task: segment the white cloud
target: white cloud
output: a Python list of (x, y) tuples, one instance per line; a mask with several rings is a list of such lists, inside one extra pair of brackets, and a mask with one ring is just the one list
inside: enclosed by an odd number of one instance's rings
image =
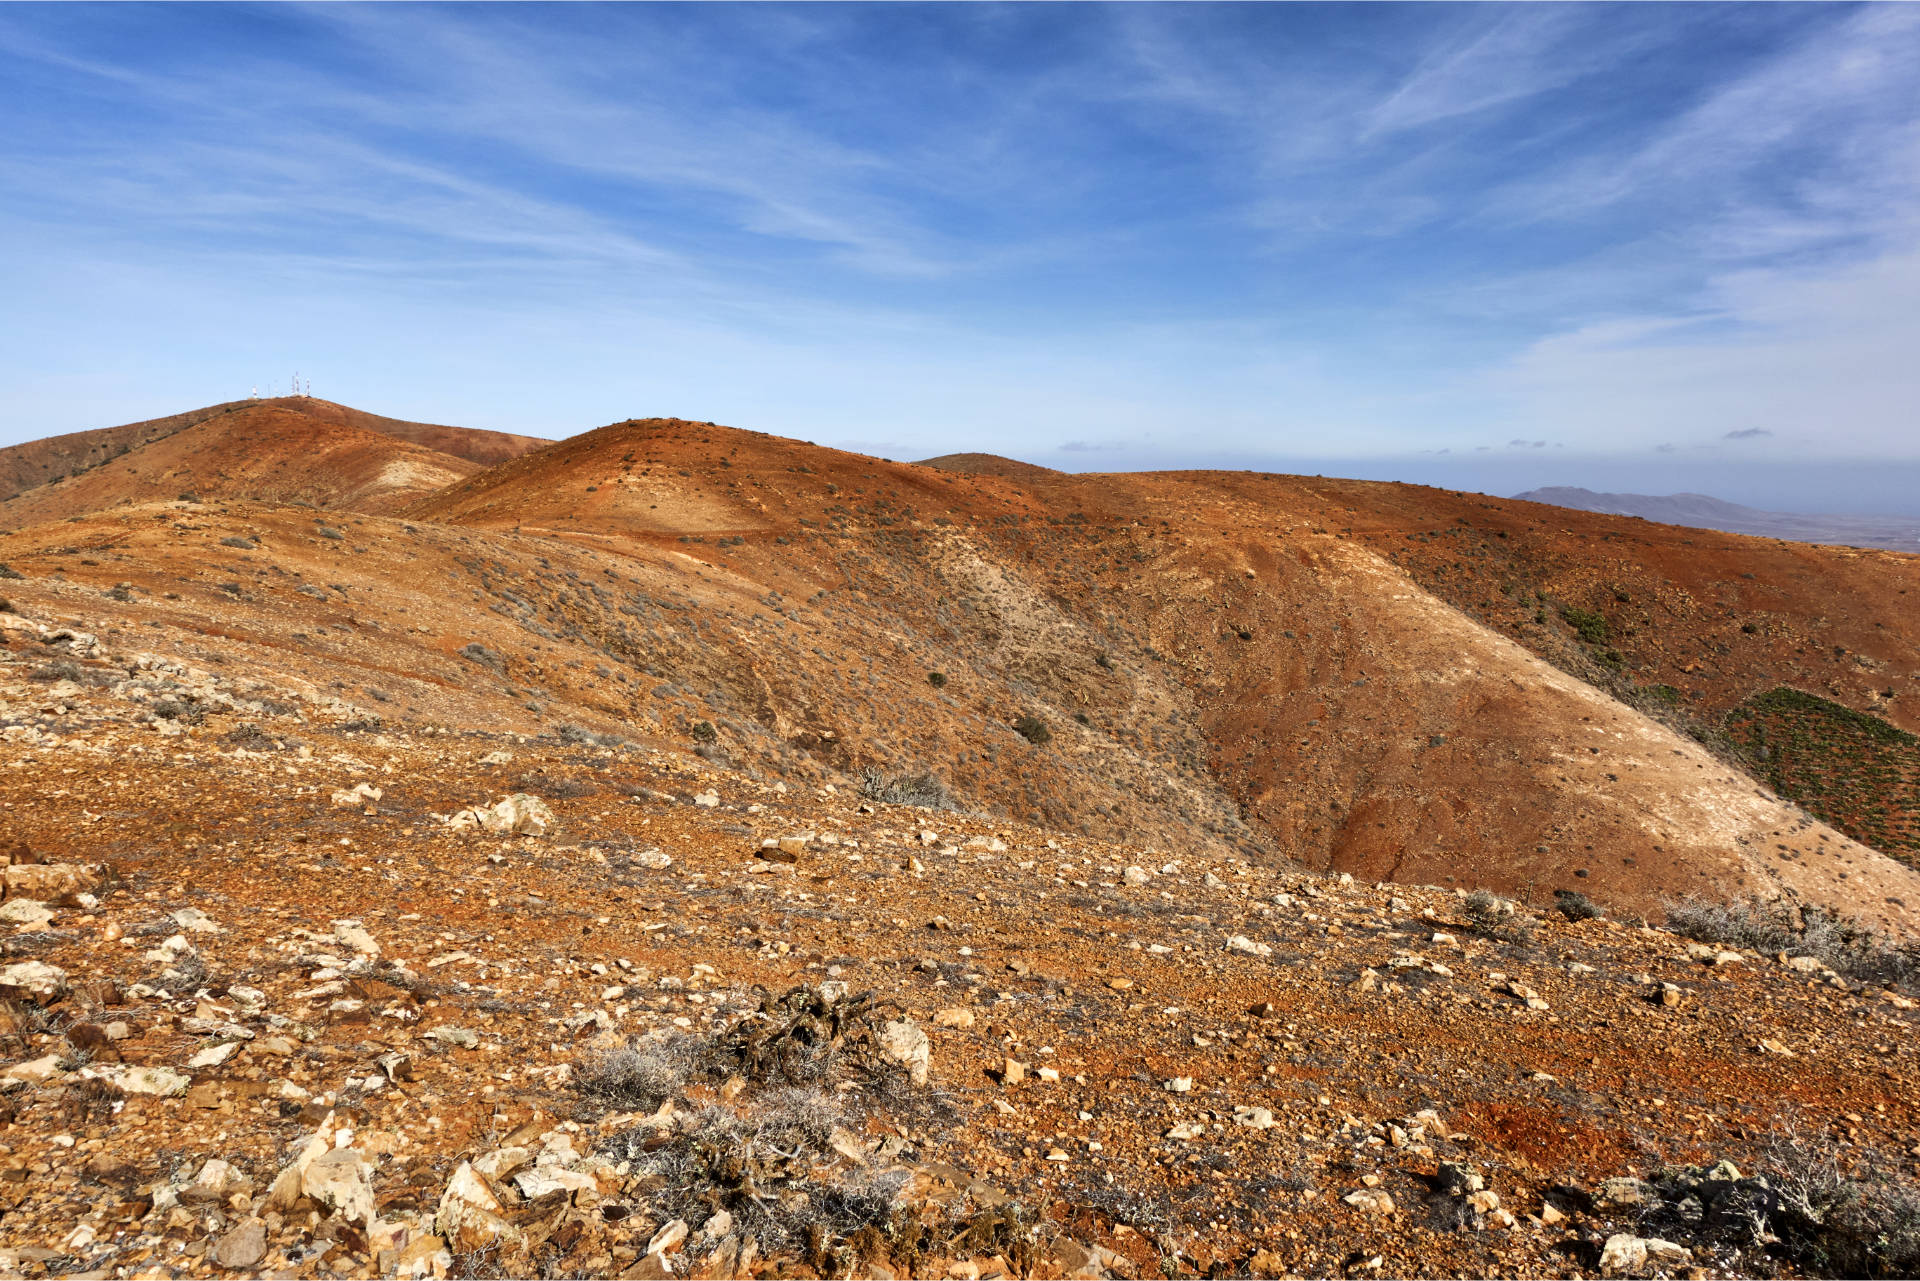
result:
[[(1490, 19), (1432, 50), (1394, 92), (1366, 115), (1362, 138), (1449, 121), (1529, 98), (1568, 83), (1604, 65), (1615, 53), (1615, 44), (1592, 26), (1588, 15), (1575, 6), (1524, 6), (1470, 11), (1491, 14)], [(1576, 34), (1586, 37), (1574, 44)]]
[(1656, 448), (1663, 443), (1736, 439), (1784, 456), (1920, 458), (1920, 434), (1913, 427), (1913, 406), (1920, 402), (1920, 308), (1920, 236), (1904, 246), (1862, 262), (1816, 268), (1747, 270), (1715, 280), (1698, 311), (1679, 316), (1590, 324), (1535, 342), (1516, 358), (1488, 372), (1484, 385), (1514, 423), (1541, 422), (1615, 452)]

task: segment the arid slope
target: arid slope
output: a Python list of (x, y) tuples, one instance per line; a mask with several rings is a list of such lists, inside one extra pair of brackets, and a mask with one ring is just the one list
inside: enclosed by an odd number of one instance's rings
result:
[(193, 492), (200, 496), (239, 496), (391, 510), (478, 469), (516, 457), (549, 443), (533, 437), (391, 419), (310, 397), (229, 402), (155, 420), (43, 439), (0, 450), (0, 503), (24, 500), (0, 511), (17, 524)]
[(187, 494), (203, 498), (229, 497), (365, 511), (394, 511), (479, 469), (480, 464), (360, 426), (310, 413), (297, 403), (264, 402), (240, 406), (157, 438), (67, 478), (33, 488), (0, 505), (0, 521), (19, 526)]
[[(462, 483), (416, 510), (426, 518), (567, 539), (658, 564), (693, 563), (740, 598), (810, 589), (834, 623), (834, 646), (785, 653), (769, 711), (792, 723), (829, 704), (838, 742), (913, 746), (903, 764), (935, 769), (971, 800), (1118, 839), (1224, 841), (1366, 876), (1547, 894), (1567, 888), (1654, 911), (1666, 899), (1790, 890), (1870, 917), (1906, 921), (1917, 888), (1909, 871), (1810, 821), (1701, 748), (1452, 607), (1392, 562), (1376, 529), (1369, 545), (1335, 530), (1281, 478), (1203, 474), (1005, 479), (962, 478), (703, 424), (652, 422), (610, 426)], [(1043, 719), (1055, 736), (1042, 749), (976, 762), (963, 744), (1024, 714)], [(1223, 815), (1165, 812), (1159, 797), (1196, 784), (1215, 786), (1231, 802)], [(956, 672), (974, 701), (972, 724), (952, 716)], [(1069, 764), (1076, 784), (1065, 792), (1048, 775)], [(940, 691), (915, 679), (933, 669), (950, 676)], [(763, 645), (735, 649), (765, 670)]]
[[(0, 542), (0, 560), (135, 626), (184, 627), (253, 647), (250, 661), (366, 692), (395, 716), (426, 714), (526, 733), (564, 721), (686, 742), (712, 731), (709, 755), (759, 778), (874, 786), (932, 776), (961, 807), (1158, 850), (1222, 853), (1415, 883), (1489, 887), (1544, 903), (1562, 889), (1654, 915), (1675, 898), (1789, 894), (1875, 922), (1911, 928), (1920, 898), (1914, 872), (1813, 821), (1683, 731), (1762, 688), (1789, 681), (1904, 716), (1908, 693), (1865, 699), (1863, 673), (1891, 687), (1912, 679), (1914, 618), (1902, 595), (1919, 562), (1557, 513), (1589, 524), (1549, 530), (1538, 506), (1409, 487), (1231, 473), (1107, 476), (954, 474), (701, 423), (657, 419), (614, 424), (462, 478), (403, 508), (419, 486), (377, 487), (411, 445), (302, 416), (303, 430), (374, 452), (378, 471), (345, 447), (323, 474), (346, 479), (329, 493), (271, 488), (293, 463), (267, 450), (286, 433), (234, 414), (163, 441), (234, 495), (259, 493), (369, 512), (352, 521), (256, 502), (132, 505), (24, 530)], [(1561, 610), (1598, 613), (1616, 630), (1599, 644), (1583, 639)], [(1769, 602), (1767, 630), (1738, 630), (1757, 599)], [(1641, 696), (1665, 676), (1672, 702)], [(129, 602), (101, 594), (130, 581)]]

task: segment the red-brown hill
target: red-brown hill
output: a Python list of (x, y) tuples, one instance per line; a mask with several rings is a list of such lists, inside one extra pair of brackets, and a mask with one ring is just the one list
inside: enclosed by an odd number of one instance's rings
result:
[(375, 433), (485, 467), (502, 462), (550, 443), (544, 439), (507, 433), (391, 419), (309, 396), (228, 402), (142, 422), (55, 436), (0, 449), (0, 503), (40, 486), (70, 480), (180, 432), (234, 414), (242, 414), (241, 427), (250, 440), (257, 438), (250, 431), (260, 411), (277, 409), (321, 423)]
[(917, 465), (964, 474), (997, 476), (1017, 480), (1035, 480), (1061, 475), (1058, 471), (998, 455), (982, 453), (956, 453), (920, 460)]
[(0, 502), (30, 489), (75, 475), (119, 457), (134, 448), (254, 402), (234, 401), (131, 424), (47, 437), (0, 449)]
[[(938, 774), (967, 801), (1098, 834), (1152, 844), (1225, 843), (1375, 877), (1535, 892), (1566, 888), (1655, 911), (1664, 899), (1780, 888), (1891, 918), (1920, 907), (1910, 871), (1815, 824), (1685, 734), (1690, 706), (1709, 714), (1747, 696), (1746, 678), (1845, 686), (1856, 668), (1834, 646), (1913, 675), (1913, 612), (1852, 605), (1840, 597), (1870, 581), (1897, 599), (1920, 563), (1713, 535), (1703, 555), (1674, 553), (1701, 534), (1588, 516), (1589, 528), (1543, 530), (1537, 507), (1407, 486), (1228, 473), (1033, 477), (1022, 481), (940, 472), (699, 423), (661, 420), (610, 425), (464, 481), (414, 509), (413, 516), (614, 551), (699, 602), (663, 623), (702, 639), (706, 707), (843, 768)], [(1764, 583), (1778, 632), (1767, 671), (1716, 650), (1722, 618), (1699, 599), (1736, 583)], [(1044, 724), (1052, 738), (1037, 748), (1011, 735), (1022, 716)], [(1636, 681), (1669, 675), (1686, 683), (1635, 698)], [(1622, 632), (1590, 643), (1589, 608)], [(1588, 605), (1602, 588), (1629, 601)]]
[(535, 443), (530, 438), (398, 422), (305, 397), (234, 404), (98, 434), (61, 454), (44, 442), (0, 452), (0, 461), (23, 473), (50, 459), (75, 462), (74, 468), (21, 492), (0, 504), (0, 519), (13, 526), (58, 519), (90, 511), (193, 494), (199, 497), (243, 497), (367, 511), (393, 511), (482, 468), (480, 461), (415, 442), (432, 440), (486, 460), (511, 455)]

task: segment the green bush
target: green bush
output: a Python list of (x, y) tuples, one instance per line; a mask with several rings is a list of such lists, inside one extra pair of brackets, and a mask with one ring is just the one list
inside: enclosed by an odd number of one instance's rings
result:
[(928, 684), (937, 689), (943, 688), (948, 684), (948, 676), (943, 671), (932, 671), (927, 674)]
[(1559, 610), (1561, 618), (1573, 629), (1583, 642), (1597, 647), (1606, 644), (1609, 638), (1609, 626), (1604, 616), (1597, 612), (1563, 604)]
[(1052, 734), (1046, 723), (1038, 717), (1029, 714), (1022, 716), (1013, 723), (1013, 730), (1034, 745), (1042, 745), (1050, 741)]
[(1572, 890), (1562, 889), (1555, 891), (1556, 906), (1569, 921), (1576, 921), (1598, 919), (1604, 916), (1604, 911), (1583, 893)]

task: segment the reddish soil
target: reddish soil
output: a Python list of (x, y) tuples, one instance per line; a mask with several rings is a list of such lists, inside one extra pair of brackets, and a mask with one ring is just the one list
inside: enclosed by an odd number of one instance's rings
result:
[(190, 492), (201, 497), (240, 497), (377, 511), (392, 511), (458, 478), (548, 444), (542, 439), (496, 432), (394, 420), (308, 397), (233, 402), (130, 425), (48, 438), (0, 450), (0, 521), (25, 524)]
[[(1607, 1177), (1726, 1157), (1750, 1170), (1789, 1122), (1909, 1173), (1920, 1125), (1910, 1056), (1912, 993), (1752, 951), (1705, 952), (1643, 923), (1676, 897), (1785, 896), (1901, 933), (1920, 923), (1920, 873), (1821, 825), (1689, 735), (1757, 691), (1788, 683), (1911, 726), (1920, 559), (1736, 538), (1411, 487), (1217, 473), (1089, 477), (902, 465), (684, 420), (619, 423), (488, 467), (287, 402), (194, 422), (0, 508), (0, 793), (11, 859), (95, 866), (87, 885), (20, 908), (3, 962), (63, 970), (58, 991), (14, 990), (0, 1159), (0, 1268), (43, 1275), (210, 1276), (240, 1230), (263, 1234), (255, 1271), (297, 1276), (456, 1272), (657, 1276), (645, 1252), (675, 1191), (648, 1156), (782, 1101), (766, 1081), (697, 1081), (619, 1109), (579, 1088), (607, 1054), (680, 1036), (720, 1039), (756, 1025), (757, 992), (841, 981), (929, 1033), (931, 1078), (912, 1089), (869, 1065), (832, 1086), (850, 1131), (807, 1178), (905, 1178), (899, 1201), (941, 1233), (795, 1234), (748, 1267), (715, 1235), (673, 1247), (676, 1274), (1592, 1275), (1607, 1236), (1644, 1227), (1637, 1214), (1583, 1201)], [(350, 1224), (310, 1191), (268, 1192), (319, 1126), (322, 1143), (362, 1154), (375, 1213)], [(463, 1246), (435, 1212), (462, 1161), (488, 1161), (512, 1237)], [(544, 835), (494, 836), (446, 819), (515, 791), (544, 798), (557, 821)], [(1798, 1269), (1791, 1258), (1688, 1235), (1703, 1275)], [(1435, 1184), (1445, 1160), (1480, 1170), (1512, 1222), (1470, 1214)], [(575, 1182), (515, 1193), (500, 1165), (521, 1147)], [(184, 1072), (180, 1095), (122, 1093), (129, 1065)], [(1507, 926), (1471, 914), (1464, 891), (1485, 885), (1521, 901)], [(867, 799), (904, 784), (952, 796), (953, 812)], [(1555, 891), (1587, 894), (1614, 919), (1561, 921)], [(211, 1157), (240, 1171), (216, 1193), (189, 1186)], [(447, 486), (385, 484), (398, 467), (445, 470)], [(1386, 1214), (1345, 1200), (1367, 1189), (1392, 1195)], [(221, 931), (188, 934), (191, 907)]]

